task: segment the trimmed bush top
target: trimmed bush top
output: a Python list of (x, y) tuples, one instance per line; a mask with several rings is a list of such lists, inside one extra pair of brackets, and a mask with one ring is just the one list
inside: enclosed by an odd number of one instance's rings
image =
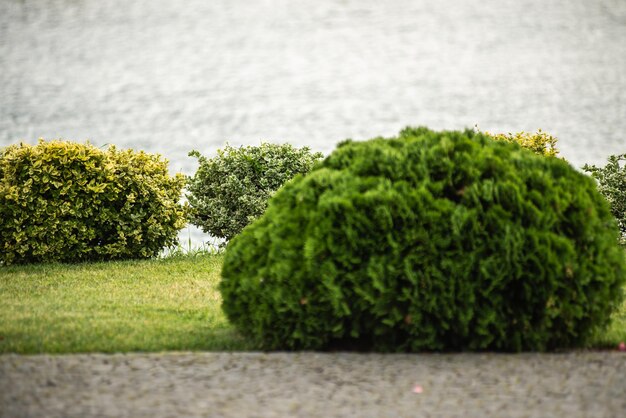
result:
[(308, 175), (295, 178), (274, 195), (265, 214), (232, 240), (227, 247), (220, 286), (225, 314), (242, 332), (270, 349), (318, 349), (351, 348), (384, 351), (455, 350), (546, 350), (583, 345), (592, 333), (606, 325), (613, 310), (620, 303), (626, 271), (625, 253), (617, 244), (617, 227), (606, 202), (598, 192), (592, 179), (576, 171), (567, 162), (553, 157), (538, 156), (516, 144), (495, 140), (470, 130), (435, 132), (425, 128), (407, 128), (396, 138), (343, 143)]
[(487, 132), (484, 133), (495, 140), (516, 143), (538, 155), (552, 156), (556, 156), (560, 153), (557, 148), (557, 138), (539, 129), (536, 133), (518, 132), (514, 134), (510, 133), (505, 134), (503, 133), (494, 134)]

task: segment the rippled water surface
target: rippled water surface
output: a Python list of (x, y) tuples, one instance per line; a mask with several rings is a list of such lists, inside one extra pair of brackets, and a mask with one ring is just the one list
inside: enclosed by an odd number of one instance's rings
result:
[(225, 144), (257, 144), (262, 140), (306, 145), (328, 153), (340, 139), (392, 135), (406, 125), (426, 125), (437, 129), (473, 127), (494, 131), (545, 130), (557, 136), (563, 154), (572, 164), (603, 163), (608, 155), (626, 151), (626, 0), (384, 0), (130, 0), (0, 0), (0, 147), (22, 140), (33, 143), (37, 137), (89, 140), (98, 145), (109, 143), (161, 153), (171, 160), (171, 170), (193, 174), (196, 162), (186, 155), (193, 148), (209, 155)]

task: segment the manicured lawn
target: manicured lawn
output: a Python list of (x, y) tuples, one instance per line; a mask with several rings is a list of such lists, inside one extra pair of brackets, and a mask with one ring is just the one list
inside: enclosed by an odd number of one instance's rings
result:
[(179, 350), (243, 350), (251, 348), (230, 326), (220, 308), (221, 300), (217, 287), (220, 277), (222, 257), (218, 255), (180, 257), (158, 260), (66, 265), (59, 264), (11, 267), (0, 267), (0, 353), (44, 353), (109, 352)]
[[(255, 348), (238, 335), (226, 319), (220, 308), (221, 301), (217, 286), (220, 279), (222, 255), (195, 255), (155, 260), (82, 264), (78, 265), (56, 264), (8, 267), (0, 267), (0, 353), (54, 353), (195, 350), (223, 351), (250, 350)], [(596, 348), (615, 348), (620, 341), (626, 341), (626, 302), (615, 315), (609, 329), (597, 336), (590, 347)]]

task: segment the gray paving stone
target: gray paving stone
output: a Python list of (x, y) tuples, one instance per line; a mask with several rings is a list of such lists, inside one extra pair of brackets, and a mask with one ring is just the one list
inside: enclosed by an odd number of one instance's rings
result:
[[(305, 353), (201, 353), (46, 355), (30, 356), (0, 355), (0, 417), (255, 417), (576, 417), (613, 418), (626, 416), (626, 354), (618, 352), (573, 352), (558, 354), (407, 354)], [(417, 384), (423, 388), (422, 394), (412, 391)]]

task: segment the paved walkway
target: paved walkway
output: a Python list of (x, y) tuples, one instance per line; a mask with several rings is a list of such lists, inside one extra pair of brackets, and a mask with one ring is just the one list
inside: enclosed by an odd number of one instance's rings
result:
[(626, 354), (618, 352), (575, 352), (563, 354), (435, 354), (395, 355), (340, 353), (192, 353), (38, 356), (0, 355), (0, 417), (151, 417), (464, 417), (604, 417), (617, 418), (626, 416)]

